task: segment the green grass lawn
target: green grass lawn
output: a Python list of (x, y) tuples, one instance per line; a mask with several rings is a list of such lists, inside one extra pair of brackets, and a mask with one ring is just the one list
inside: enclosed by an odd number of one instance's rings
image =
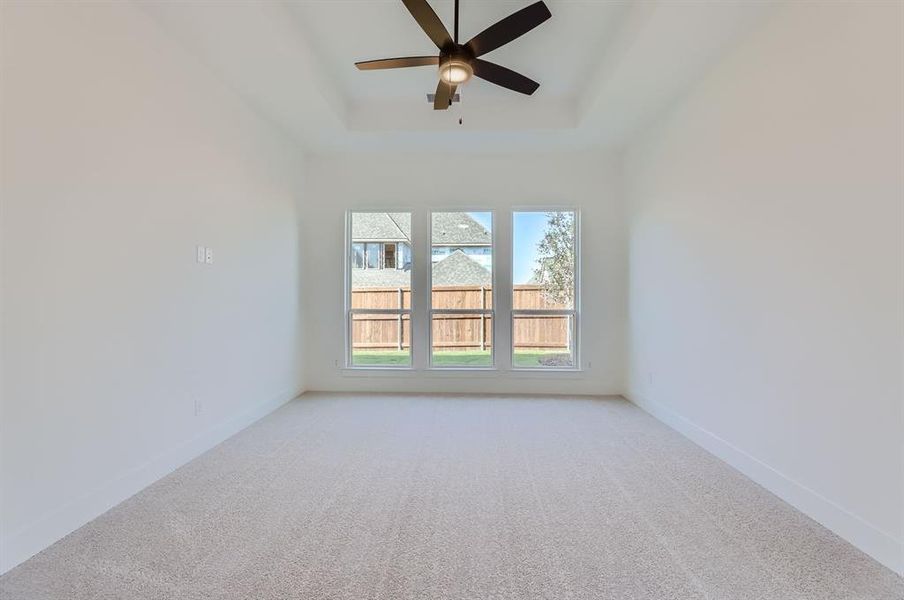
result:
[(433, 365), (439, 367), (457, 366), (468, 367), (491, 367), (493, 362), (491, 351), (438, 351), (433, 353)]
[(573, 367), (570, 353), (553, 350), (542, 350), (526, 351), (516, 350), (513, 359), (513, 366), (517, 368), (544, 367), (554, 366), (563, 367)]
[[(492, 366), (492, 357), (490, 351), (438, 351), (433, 354), (433, 366), (440, 366), (487, 367)], [(557, 351), (516, 351), (514, 358), (514, 366), (521, 368), (548, 366), (571, 366), (569, 360), (571, 355)], [(353, 355), (353, 365), (358, 366), (407, 366), (411, 363), (408, 351), (355, 351)]]
[[(433, 366), (450, 366), (483, 367), (492, 366), (492, 356), (490, 351), (441, 351), (433, 353)], [(410, 362), (410, 354), (406, 351), (355, 351), (353, 355), (353, 365), (358, 366), (408, 366)]]
[(410, 363), (410, 355), (408, 351), (354, 351), (352, 358), (353, 366), (408, 366)]

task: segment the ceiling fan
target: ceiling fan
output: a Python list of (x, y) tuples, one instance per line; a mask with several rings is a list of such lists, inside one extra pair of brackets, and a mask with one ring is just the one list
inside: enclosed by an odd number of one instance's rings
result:
[(366, 61), (354, 63), (359, 70), (372, 70), (435, 65), (439, 65), (439, 80), (434, 99), (434, 110), (445, 110), (449, 108), (458, 86), (468, 81), (473, 75), (495, 84), (528, 95), (533, 94), (539, 86), (537, 82), (507, 68), (479, 58), (479, 57), (512, 41), (533, 29), (551, 17), (550, 11), (542, 0), (528, 6), (508, 16), (483, 31), (464, 44), (458, 43), (459, 17), (459, 0), (454, 1), (454, 39), (426, 0), (401, 0), (423, 30), (439, 49), (439, 55), (392, 58)]

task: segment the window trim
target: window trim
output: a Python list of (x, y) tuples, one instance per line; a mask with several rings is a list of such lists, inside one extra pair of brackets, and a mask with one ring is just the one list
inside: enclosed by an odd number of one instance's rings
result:
[[(396, 210), (388, 209), (347, 209), (345, 213), (345, 243), (342, 255), (344, 274), (344, 300), (343, 304), (345, 327), (344, 343), (345, 349), (345, 369), (352, 370), (407, 371), (414, 371), (414, 356), (413, 315), (415, 306), (413, 268), (415, 262), (414, 239), (409, 239), (409, 247), (411, 251), (411, 277), (409, 285), (409, 297), (410, 307), (406, 309), (356, 309), (351, 306), (352, 290), (352, 247), (353, 239), (352, 235), (353, 215), (357, 213), (386, 213), (391, 212), (408, 213), (413, 222), (414, 216), (414, 210), (409, 208)], [(407, 365), (354, 365), (353, 358), (352, 322), (354, 314), (380, 314), (407, 315), (410, 329), (409, 360)], [(365, 269), (367, 268), (366, 243), (379, 243), (382, 262), (382, 242), (365, 242)]]
[[(517, 213), (574, 212), (574, 239), (575, 261), (574, 306), (570, 309), (516, 309), (513, 301), (509, 314), (511, 337), (510, 341), (511, 371), (539, 373), (571, 372), (582, 371), (581, 352), (581, 283), (582, 279), (581, 266), (582, 261), (581, 226), (581, 216), (579, 208), (567, 206), (533, 206), (529, 207), (512, 207), (510, 211), (511, 223), (511, 247), (510, 251), (512, 280), (510, 284), (512, 295), (514, 291), (514, 267), (515, 255), (514, 251), (516, 234), (515, 227), (515, 217)], [(518, 367), (515, 362), (515, 318), (519, 316), (571, 316), (572, 337), (571, 335), (572, 366)]]
[[(428, 210), (428, 243), (429, 247), (428, 290), (427, 323), (428, 333), (428, 354), (427, 371), (496, 371), (498, 366), (496, 350), (498, 337), (496, 312), (497, 302), (497, 275), (498, 271), (496, 263), (497, 223), (497, 209), (460, 207), (446, 209), (438, 208)], [(440, 213), (489, 213), (491, 217), (491, 255), (492, 259), (491, 278), (491, 309), (434, 309), (432, 304), (433, 296), (433, 269), (434, 265), (433, 256), (433, 215)], [(443, 366), (435, 365), (433, 357), (433, 314), (449, 314), (458, 315), (467, 314), (488, 315), (490, 319), (491, 343), (490, 349), (491, 355), (491, 363), (485, 366), (451, 365)]]

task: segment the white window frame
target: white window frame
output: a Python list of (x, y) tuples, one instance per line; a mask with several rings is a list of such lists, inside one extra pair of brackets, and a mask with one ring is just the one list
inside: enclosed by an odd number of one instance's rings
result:
[[(433, 370), (446, 371), (466, 370), (471, 371), (491, 371), (497, 369), (497, 359), (496, 350), (498, 341), (496, 312), (497, 302), (497, 274), (496, 255), (497, 217), (495, 209), (481, 208), (461, 208), (457, 207), (446, 209), (431, 209), (428, 214), (428, 234), (429, 254), (428, 285), (429, 295), (427, 315), (428, 339), (428, 368)], [(433, 296), (433, 239), (433, 215), (440, 213), (472, 213), (489, 213), (491, 217), (491, 254), (492, 258), (491, 279), (491, 309), (434, 309), (432, 304)], [(484, 366), (453, 365), (439, 366), (434, 364), (433, 353), (433, 314), (442, 314), (465, 315), (472, 314), (489, 316), (491, 324), (491, 343), (490, 347), (491, 357), (490, 365)]]
[[(346, 352), (345, 365), (347, 369), (385, 370), (392, 371), (412, 371), (414, 364), (414, 337), (412, 312), (415, 306), (413, 267), (415, 260), (415, 251), (414, 240), (410, 239), (411, 259), (412, 267), (409, 288), (410, 308), (390, 309), (356, 309), (351, 307), (352, 289), (352, 245), (353, 241), (352, 232), (353, 214), (380, 213), (402, 213), (409, 214), (412, 231), (414, 226), (414, 211), (410, 209), (350, 209), (346, 211), (345, 236), (345, 248), (343, 253), (345, 281), (344, 305), (345, 311), (345, 340)], [(410, 329), (409, 336), (409, 360), (407, 365), (355, 365), (353, 361), (353, 317), (356, 314), (374, 315), (381, 314), (397, 315), (401, 323), (406, 314)], [(366, 246), (365, 242), (365, 270), (367, 265)], [(381, 245), (381, 262), (382, 260), (382, 242)]]
[[(581, 259), (582, 255), (581, 244), (580, 210), (574, 207), (533, 206), (511, 208), (511, 269), (512, 277), (510, 282), (512, 299), (514, 294), (515, 230), (515, 215), (519, 213), (574, 212), (575, 278), (574, 303), (572, 309), (515, 309), (513, 300), (510, 312), (510, 338), (511, 370), (516, 371), (545, 372), (568, 371), (581, 371), (580, 346), (580, 331), (581, 279)], [(571, 330), (571, 340), (572, 366), (546, 366), (532, 367), (516, 366), (515, 359), (515, 319), (520, 316), (570, 316)]]

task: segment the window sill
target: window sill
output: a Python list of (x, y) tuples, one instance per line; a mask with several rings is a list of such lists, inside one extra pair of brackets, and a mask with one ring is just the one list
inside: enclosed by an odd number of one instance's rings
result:
[(343, 375), (362, 376), (369, 376), (377, 374), (388, 375), (395, 375), (414, 372), (415, 368), (402, 366), (353, 366), (349, 367), (340, 367), (340, 371)]
[(340, 368), (341, 376), (358, 377), (380, 376), (387, 377), (403, 377), (420, 376), (433, 377), (452, 376), (459, 377), (463, 374), (478, 376), (493, 376), (500, 372), (495, 368), (461, 368), (451, 367), (422, 369), (393, 367), (378, 367), (350, 367)]
[(421, 376), (431, 378), (452, 378), (459, 379), (463, 375), (478, 377), (491, 377), (513, 375), (520, 377), (537, 378), (584, 378), (585, 370), (579, 368), (571, 369), (541, 369), (521, 368), (501, 369), (494, 367), (468, 368), (460, 367), (435, 367), (423, 369), (417, 369), (410, 367), (372, 367), (348, 367), (340, 368), (340, 375), (351, 377), (404, 377)]
[(519, 377), (547, 377), (551, 375), (567, 378), (581, 378), (585, 375), (585, 370), (581, 368), (520, 368), (514, 367), (509, 370)]

